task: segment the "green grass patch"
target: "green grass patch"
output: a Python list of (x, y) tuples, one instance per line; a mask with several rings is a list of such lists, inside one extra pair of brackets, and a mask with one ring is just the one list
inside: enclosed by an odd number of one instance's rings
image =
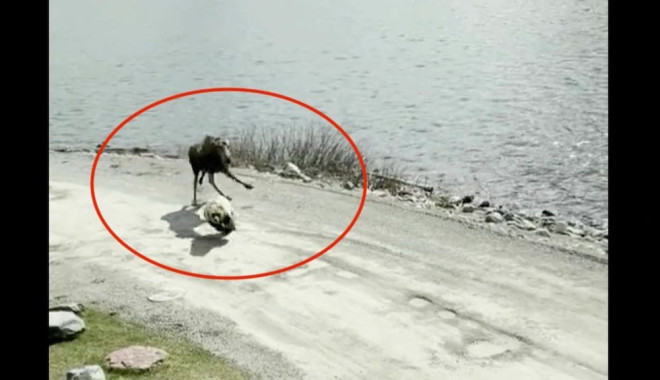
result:
[[(140, 325), (123, 321), (117, 317), (95, 309), (87, 309), (83, 316), (87, 329), (74, 340), (54, 344), (49, 346), (50, 372), (50, 380), (62, 380), (69, 369), (95, 364), (103, 366), (107, 379), (239, 379), (248, 379), (246, 374), (223, 358), (217, 356), (185, 339), (156, 332)], [(165, 350), (170, 355), (155, 370), (139, 374), (109, 371), (104, 366), (104, 358), (113, 351), (131, 345), (153, 346)]]

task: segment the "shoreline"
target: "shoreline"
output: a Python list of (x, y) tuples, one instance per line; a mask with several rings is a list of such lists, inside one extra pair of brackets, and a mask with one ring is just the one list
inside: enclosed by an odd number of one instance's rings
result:
[[(584, 229), (587, 235), (600, 239), (603, 235), (607, 236), (609, 227), (607, 211), (604, 218), (595, 218), (593, 214), (578, 213), (565, 209), (563, 213), (557, 211), (550, 205), (543, 207), (533, 200), (529, 200), (522, 205), (516, 201), (509, 201), (505, 198), (499, 198), (495, 201), (489, 197), (477, 194), (485, 190), (480, 188), (460, 195), (461, 199), (465, 197), (478, 195), (473, 204), (484, 200), (499, 208), (509, 211), (542, 227), (549, 227), (551, 234), (554, 227), (553, 222), (545, 223), (538, 219), (543, 211), (548, 211), (556, 215), (557, 222), (563, 222), (569, 229), (561, 227), (561, 231), (567, 231), (574, 234), (571, 230)], [(398, 166), (386, 166), (370, 165), (368, 157), (364, 156), (365, 162), (372, 167), (370, 175), (386, 174), (392, 181), (378, 181), (386, 186), (391, 185), (398, 180), (417, 186), (434, 188), (433, 201), (439, 200), (444, 203), (451, 198), (462, 194), (449, 187), (445, 187), (441, 184), (424, 181), (412, 174), (398, 169)], [(131, 155), (167, 159), (186, 159), (186, 150), (184, 146), (155, 148), (139, 146), (129, 147), (116, 147), (107, 145), (103, 154)], [(276, 172), (281, 164), (277, 165), (267, 162), (248, 162), (252, 157), (248, 157), (246, 162), (234, 152), (234, 162), (231, 166), (254, 168), (261, 172)], [(94, 149), (82, 146), (67, 146), (49, 147), (50, 151), (61, 153), (96, 153), (102, 144), (98, 144)], [(361, 174), (356, 175), (360, 168), (356, 168), (353, 174), (347, 173), (339, 174), (339, 180), (353, 182), (353, 186), (361, 187)], [(328, 172), (321, 169), (301, 167), (302, 171), (314, 179), (327, 176)], [(239, 149), (255, 150), (253, 141), (238, 140)], [(394, 192), (393, 196), (405, 195), (405, 189), (401, 195)], [(377, 181), (370, 179), (370, 185)], [(322, 149), (314, 146), (313, 150)]]
[[(429, 191), (422, 185), (408, 182), (399, 178), (389, 178), (402, 183), (394, 190), (384, 188), (372, 190), (368, 189), (368, 199), (413, 206), (421, 211), (431, 211), (425, 214), (452, 219), (471, 228), (480, 228), (499, 235), (507, 236), (557, 248), (566, 253), (589, 257), (600, 262), (608, 262), (608, 230), (599, 226), (589, 225), (573, 220), (566, 220), (549, 211), (540, 209), (532, 215), (508, 209), (501, 205), (491, 204), (488, 199), (480, 199), (471, 194), (461, 196), (449, 193), (443, 189), (438, 190), (433, 188)], [(256, 167), (248, 164), (235, 167), (273, 175), (323, 189), (339, 189), (343, 192), (356, 193), (361, 191), (361, 179), (351, 181), (344, 178), (336, 178), (319, 173), (312, 177), (307, 176), (303, 173), (288, 173), (285, 169), (269, 165)], [(178, 154), (165, 154), (146, 148), (137, 147), (129, 148), (116, 148), (107, 146), (103, 153), (112, 156), (130, 156), (161, 160), (186, 160)], [(49, 150), (59, 154), (83, 153), (96, 155), (100, 145), (95, 149), (81, 148), (77, 149), (63, 148)]]

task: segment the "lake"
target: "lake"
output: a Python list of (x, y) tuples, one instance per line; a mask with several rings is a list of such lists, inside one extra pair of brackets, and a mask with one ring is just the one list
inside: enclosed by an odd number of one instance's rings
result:
[[(496, 202), (531, 210), (551, 209), (563, 216), (599, 224), (608, 222), (608, 3), (594, 0), (435, 0), (341, 0), (331, 1), (291, 0), (145, 0), (137, 1), (59, 0), (50, 2), (50, 105), (49, 109), (50, 147), (95, 147), (125, 118), (147, 104), (176, 93), (207, 87), (251, 87), (285, 94), (318, 108), (339, 123), (367, 156), (404, 168), (408, 174), (460, 194), (476, 192)], [(112, 146), (147, 146), (157, 149), (177, 149), (200, 139), (205, 133), (231, 136), (248, 125), (275, 129), (293, 125), (331, 127), (309, 111), (280, 100), (250, 94), (218, 93), (181, 99), (162, 105), (138, 117), (113, 138)]]

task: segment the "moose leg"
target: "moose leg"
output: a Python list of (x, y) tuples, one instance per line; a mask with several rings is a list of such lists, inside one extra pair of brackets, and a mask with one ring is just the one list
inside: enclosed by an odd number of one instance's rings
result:
[(199, 179), (199, 185), (202, 185), (202, 183), (204, 176), (206, 172), (204, 171), (202, 171), (201, 176)]
[(195, 206), (197, 205), (196, 199), (197, 189), (197, 183), (198, 173), (196, 170), (194, 173), (193, 188), (193, 200), (192, 205)]
[(234, 175), (228, 168), (227, 170), (223, 172), (230, 178), (235, 181), (242, 185), (247, 189), (252, 189), (253, 187), (253, 185), (246, 183), (242, 181), (236, 177)]
[(216, 191), (221, 195), (231, 201), (232, 198), (229, 196), (223, 193), (216, 185), (214, 181), (214, 175), (213, 173), (209, 173), (208, 176), (208, 180)]

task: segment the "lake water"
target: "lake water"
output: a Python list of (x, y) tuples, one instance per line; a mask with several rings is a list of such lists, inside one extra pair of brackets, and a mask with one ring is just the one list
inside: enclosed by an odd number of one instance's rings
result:
[[(59, 0), (50, 2), (50, 146), (96, 147), (123, 119), (147, 104), (173, 94), (206, 87), (252, 87), (288, 95), (316, 107), (338, 122), (368, 156), (397, 164), (412, 174), (459, 193), (477, 192), (499, 203), (516, 204), (524, 209), (550, 208), (567, 217), (589, 219), (599, 223), (607, 220), (608, 158), (608, 3), (600, 0), (346, 0), (324, 1), (300, 0)], [(269, 128), (316, 123), (320, 127), (331, 127), (309, 111), (280, 100), (250, 94), (218, 93), (175, 100), (141, 115), (115, 136), (112, 146), (149, 146), (156, 149), (176, 148), (197, 141), (204, 133), (229, 135), (243, 127), (256, 125)]]

